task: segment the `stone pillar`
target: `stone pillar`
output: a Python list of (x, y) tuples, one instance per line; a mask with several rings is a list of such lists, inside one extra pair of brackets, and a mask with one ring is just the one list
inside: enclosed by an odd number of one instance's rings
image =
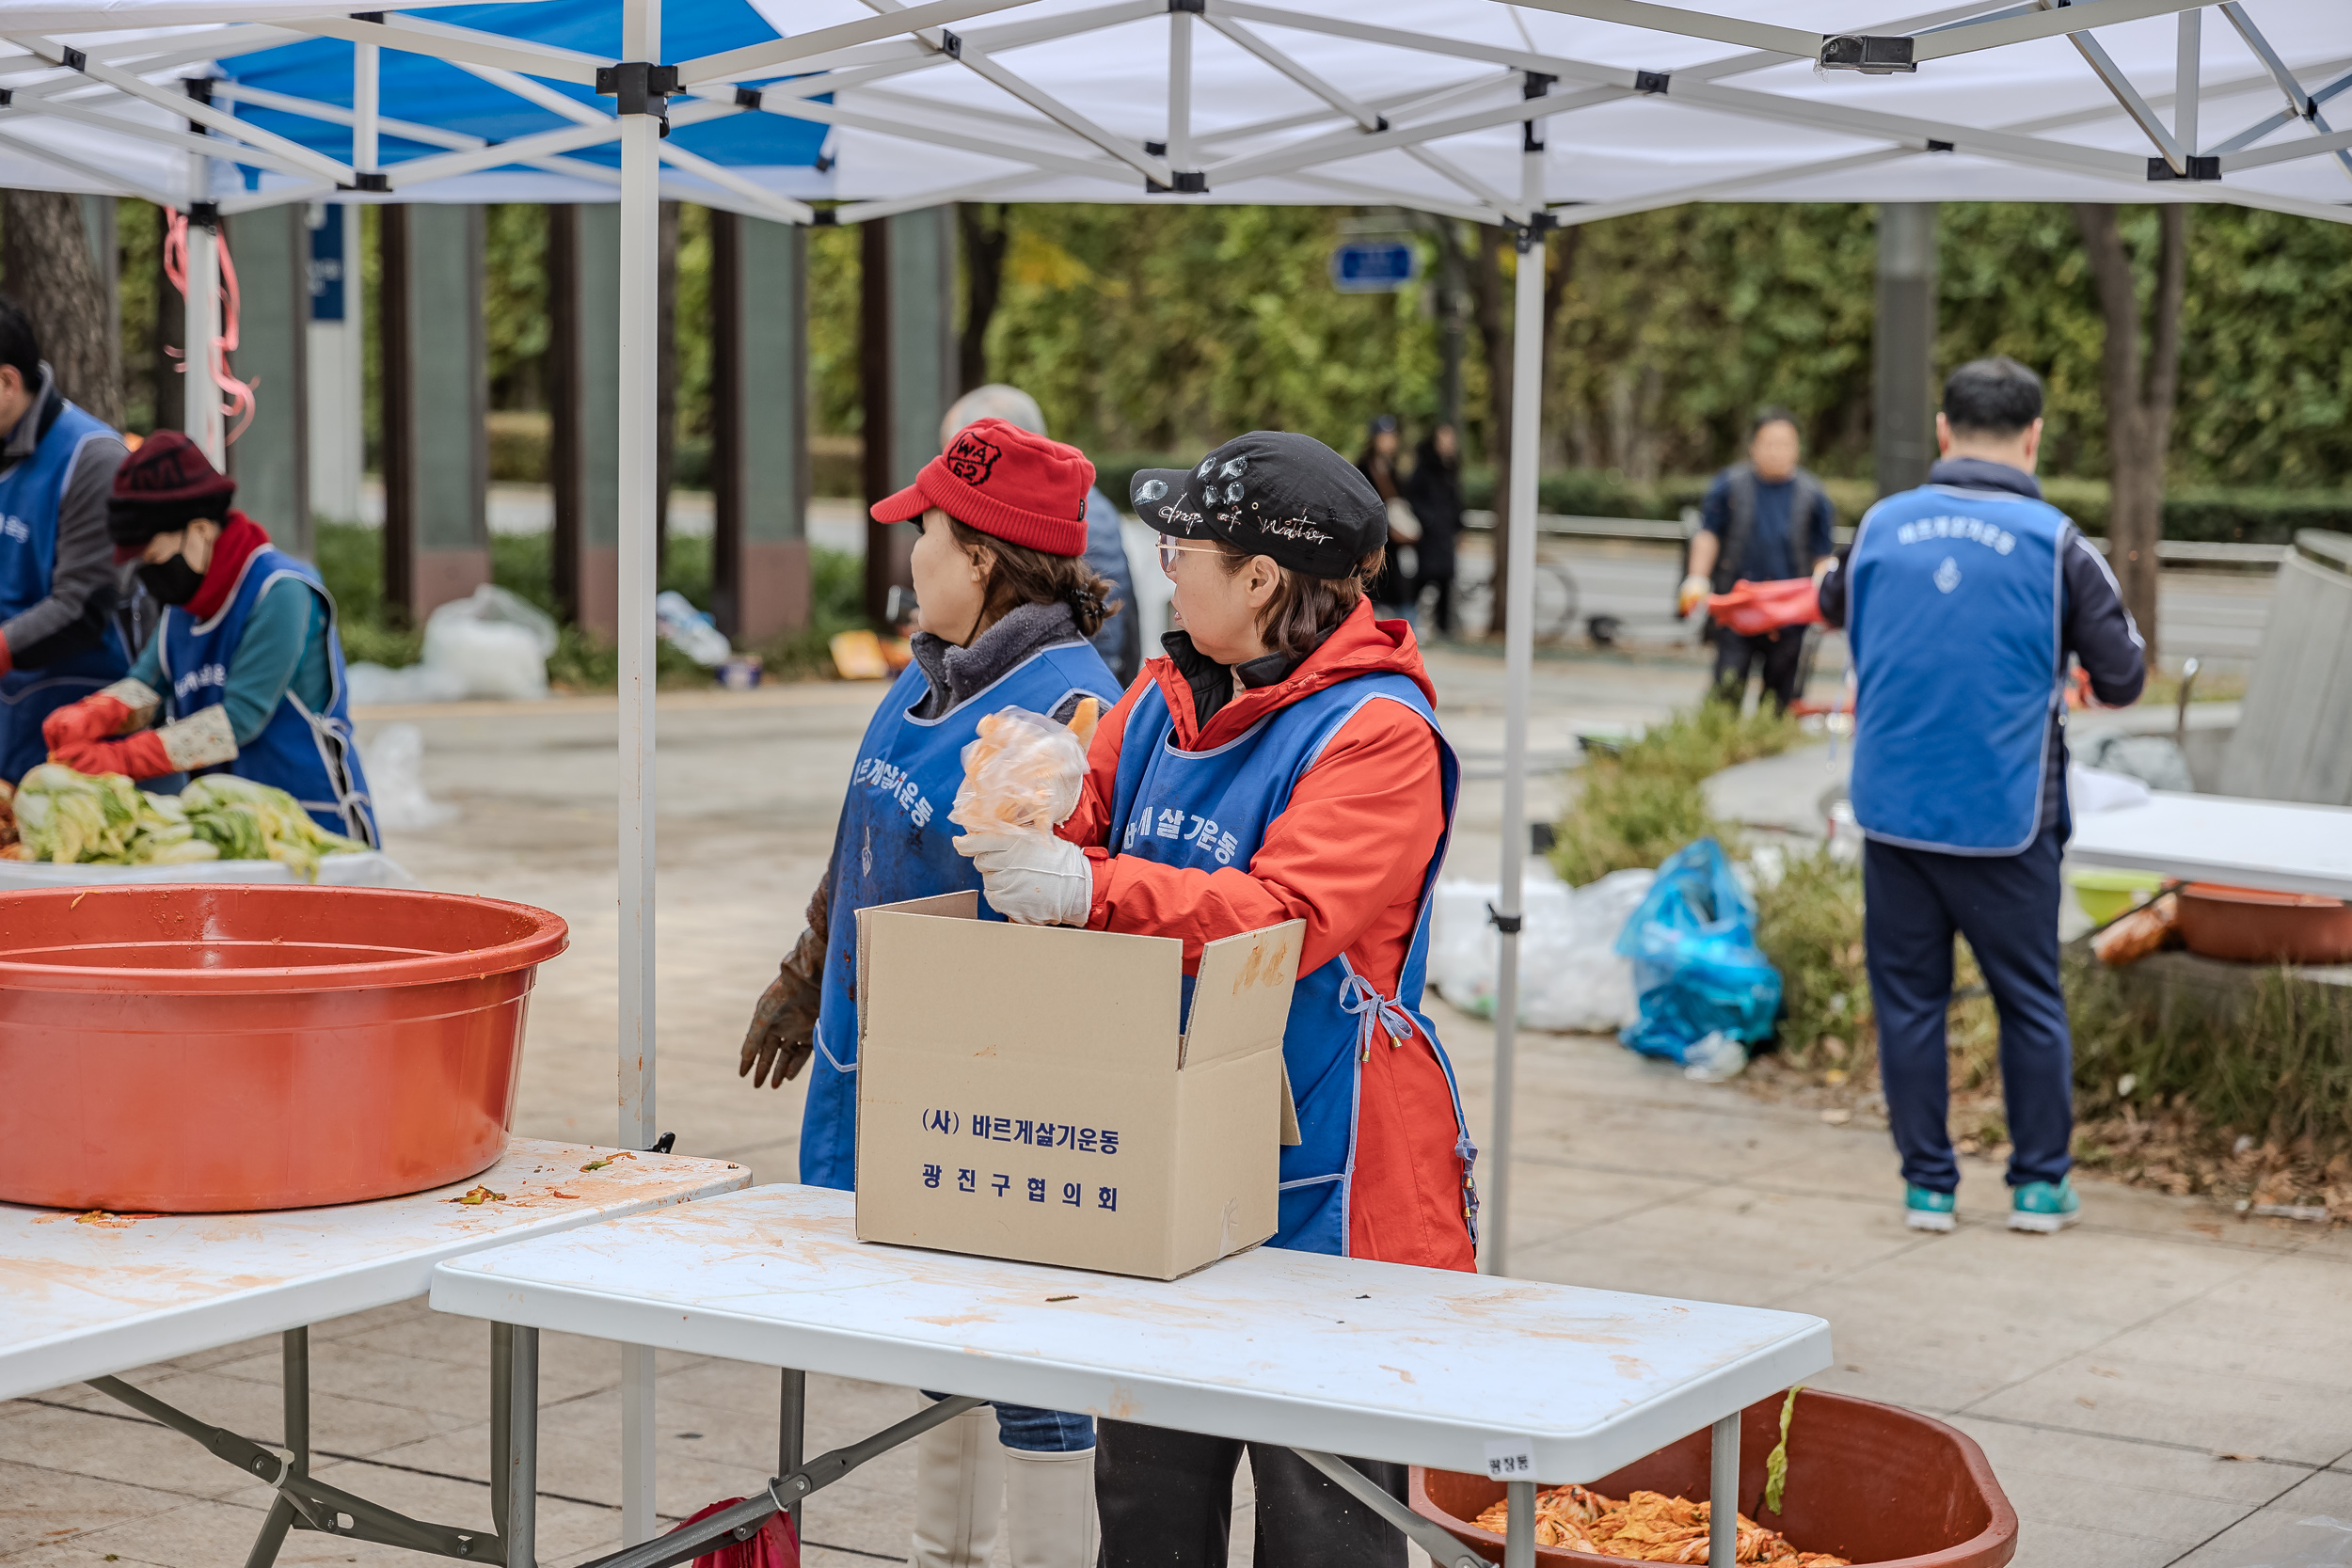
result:
[(1933, 419), (1936, 401), (1936, 203), (1880, 203), (1878, 210), (1877, 306), (1873, 360), (1875, 478), (1881, 496), (1918, 486), (1937, 456)]
[(551, 420), (550, 459), (553, 482), (555, 595), (567, 619), (608, 641), (617, 633), (619, 277), (617, 205), (596, 204), (550, 207), (548, 238), (550, 333), (548, 370)]
[(250, 211), (224, 219), (223, 233), (239, 281), (239, 345), (230, 357), (231, 373), (253, 388), (254, 411), (251, 421), (228, 449), (229, 471), (237, 483), (236, 505), (263, 528), (278, 546), (303, 559), (314, 559), (315, 544), (310, 503), (308, 353), (310, 230), (305, 204), (296, 203)]
[[(922, 465), (939, 452), (939, 424), (959, 390), (955, 329), (956, 239), (952, 207), (944, 205), (867, 223), (863, 239), (862, 365), (866, 489), (868, 505), (911, 483)], [(867, 522), (865, 606), (871, 620), (883, 622), (888, 588), (912, 582), (906, 561), (915, 535), (910, 530)]]
[(713, 478), (716, 516), (713, 564), (713, 610), (720, 626), (738, 645), (753, 645), (806, 626), (811, 610), (805, 516), (809, 485), (807, 433), (806, 245), (803, 228), (713, 210), (709, 214), (711, 253)]
[(420, 622), (437, 605), (466, 596), (490, 577), (486, 513), (486, 349), (483, 316), (485, 214), (477, 206), (392, 204), (382, 208), (381, 336), (386, 604)]
[(349, 523), (360, 519), (364, 467), (364, 324), (362, 318), (360, 210), (357, 205), (316, 204), (309, 208), (310, 309), (308, 329), (310, 506), (313, 515)]

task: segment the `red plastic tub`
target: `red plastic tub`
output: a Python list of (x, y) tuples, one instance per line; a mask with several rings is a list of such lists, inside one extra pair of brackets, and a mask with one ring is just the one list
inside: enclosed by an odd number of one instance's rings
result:
[[(2018, 1521), (1977, 1444), (1951, 1427), (1894, 1406), (1810, 1389), (1799, 1393), (1789, 1441), (1783, 1513), (1762, 1509), (1766, 1458), (1777, 1441), (1781, 1395), (1750, 1405), (1742, 1412), (1740, 1513), (1784, 1534), (1796, 1548), (1888, 1568), (2003, 1568), (2015, 1555)], [(1484, 1476), (1414, 1467), (1411, 1473), (1412, 1508), (1498, 1563), (1503, 1556), (1504, 1539), (1470, 1522), (1505, 1495), (1505, 1483)], [(1710, 1501), (1710, 1433), (1705, 1429), (1588, 1485), (1613, 1499), (1644, 1489), (1697, 1501)], [(1604, 1568), (1626, 1560), (1538, 1546), (1538, 1568)]]
[(2275, 892), (2206, 883), (2191, 883), (2178, 894), (2178, 926), (2184, 945), (2202, 957), (2241, 963), (2328, 965), (2352, 962), (2352, 904), (2332, 897)]
[(478, 1173), (505, 1148), (534, 967), (564, 950), (567, 927), (558, 916), (520, 904), (436, 893), (364, 889), (191, 884), (50, 890), (0, 895), (0, 1201), (61, 1208), (195, 1212), (282, 1209), (358, 1201), (427, 1189)]

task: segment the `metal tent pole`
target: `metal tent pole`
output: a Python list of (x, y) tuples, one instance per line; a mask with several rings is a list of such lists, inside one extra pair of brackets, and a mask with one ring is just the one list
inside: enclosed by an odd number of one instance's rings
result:
[[(1532, 630), (1540, 436), (1543, 297), (1547, 251), (1544, 228), (1545, 156), (1541, 119), (1528, 119), (1523, 136), (1522, 194), (1527, 217), (1518, 231), (1514, 323), (1506, 632), (1506, 702), (1500, 891), (1493, 916), (1500, 932), (1495, 1007), (1494, 1098), (1482, 1266), (1489, 1274), (1507, 1273), (1519, 941), (1524, 858), (1527, 852), (1525, 772), (1532, 659)], [(1530, 76), (1528, 94), (1540, 95), (1548, 80)]]
[(183, 404), (183, 428), (215, 467), (226, 471), (224, 423), (221, 400), (213, 379), (215, 342), (221, 334), (218, 239), (209, 196), (210, 157), (193, 152), (189, 156), (189, 216), (186, 230), (184, 337), (182, 358)]
[[(664, 104), (651, 77), (661, 57), (660, 0), (625, 0), (621, 63), (613, 73), (621, 119), (622, 182), (619, 201), (618, 431), (618, 682), (620, 779), (618, 793), (619, 960), (618, 1009), (619, 1144), (628, 1148), (649, 1149), (656, 1140), (655, 815), (654, 597), (656, 587), (656, 496), (659, 139)], [(632, 1345), (622, 1350), (624, 1544), (637, 1544), (655, 1534), (654, 1351)]]

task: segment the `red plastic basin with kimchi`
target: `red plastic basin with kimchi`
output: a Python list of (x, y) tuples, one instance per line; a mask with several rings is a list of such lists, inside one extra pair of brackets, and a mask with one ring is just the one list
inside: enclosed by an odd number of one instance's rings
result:
[(384, 1197), (445, 1184), (486, 1169), (505, 1148), (535, 967), (564, 951), (568, 930), (559, 916), (524, 905), (456, 895), (373, 889), (188, 884), (56, 889), (0, 895), (0, 1201), (61, 1208), (198, 1212), (297, 1208)]

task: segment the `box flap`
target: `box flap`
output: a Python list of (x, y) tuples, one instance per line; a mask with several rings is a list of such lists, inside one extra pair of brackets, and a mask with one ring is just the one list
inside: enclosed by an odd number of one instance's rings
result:
[[(867, 995), (868, 917), (885, 911), (900, 911), (942, 917), (977, 920), (977, 890), (966, 890), (886, 905), (872, 906), (855, 911), (857, 944), (856, 964), (857, 996)], [(859, 1009), (859, 1045), (862, 1052), (868, 1018), (866, 1008)]]
[(1182, 942), (1172, 939), (939, 916), (896, 906), (860, 911), (860, 1009), (862, 1037), (907, 1053), (961, 1058), (1002, 1056), (1033, 1062), (1058, 1059), (1093, 1067), (1168, 1073), (1181, 995)]
[(1303, 941), (1304, 921), (1295, 920), (1206, 943), (1200, 963), (1181, 1060), (1185, 1067), (1223, 1059), (1270, 1044), (1279, 1047), (1283, 1037)]

